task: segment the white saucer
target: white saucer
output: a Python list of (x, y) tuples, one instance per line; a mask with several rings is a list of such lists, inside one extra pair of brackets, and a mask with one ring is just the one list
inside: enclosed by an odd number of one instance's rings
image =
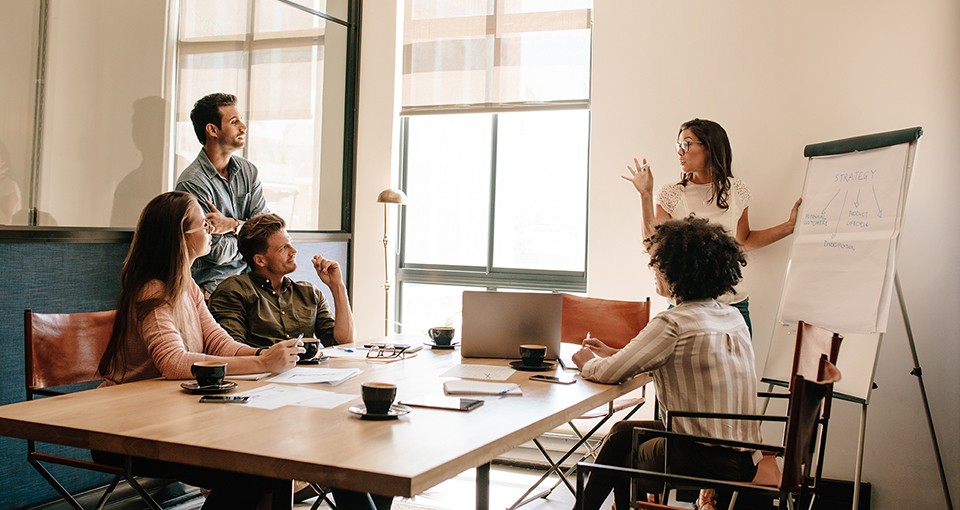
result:
[(401, 416), (410, 413), (411, 410), (408, 406), (400, 404), (393, 404), (387, 414), (372, 414), (368, 413), (365, 405), (359, 405), (349, 406), (348, 411), (352, 414), (357, 415), (366, 420), (388, 420), (397, 419)]

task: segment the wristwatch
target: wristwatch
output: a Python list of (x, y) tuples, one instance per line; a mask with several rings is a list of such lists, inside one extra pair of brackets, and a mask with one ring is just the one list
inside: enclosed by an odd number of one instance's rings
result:
[(233, 231), (234, 235), (239, 235), (239, 233), (241, 229), (245, 222), (241, 220), (237, 220), (237, 224)]

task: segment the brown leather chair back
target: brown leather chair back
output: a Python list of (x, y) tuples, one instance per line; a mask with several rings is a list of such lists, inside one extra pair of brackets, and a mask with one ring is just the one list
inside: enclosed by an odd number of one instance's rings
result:
[(562, 292), (562, 314), (561, 341), (569, 343), (581, 343), (588, 332), (592, 337), (600, 339), (610, 346), (616, 348), (621, 348), (636, 336), (648, 323), (650, 315), (650, 301), (624, 301), (578, 296)]
[(791, 378), (799, 374), (809, 379), (815, 378), (817, 373), (821, 356), (826, 355), (831, 363), (836, 365), (843, 336), (820, 327), (800, 321), (798, 325), (796, 346), (791, 373)]
[(820, 359), (818, 371), (820, 377), (806, 378), (802, 375), (794, 376), (791, 387), (789, 410), (784, 455), (784, 462), (780, 486), (780, 491), (794, 493), (799, 491), (805, 477), (809, 472), (814, 451), (814, 442), (817, 436), (817, 426), (824, 401), (832, 394), (833, 384), (841, 379), (841, 375), (836, 366), (824, 359)]
[(31, 391), (47, 388), (100, 380), (100, 376), (97, 371), (100, 360), (109, 342), (116, 314), (115, 310), (99, 312), (64, 314), (39, 314), (26, 309), (24, 313), (25, 339), (25, 372), (28, 398)]

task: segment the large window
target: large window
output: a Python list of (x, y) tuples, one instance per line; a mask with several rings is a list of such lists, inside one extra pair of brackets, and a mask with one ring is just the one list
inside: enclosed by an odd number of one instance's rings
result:
[(404, 332), (417, 332), (444, 322), (458, 325), (462, 290), (470, 289), (585, 290), (589, 129), (590, 1), (547, 2), (494, 0), (453, 3), (437, 1), (407, 0), (405, 14), (401, 183), (409, 199), (402, 211), (399, 269), (399, 321)]
[(171, 0), (167, 1), (79, 0), (29, 0), (0, 3), (0, 36), (5, 52), (5, 71), (0, 82), (0, 224), (52, 227), (134, 227), (144, 205), (157, 194), (171, 189), (177, 176), (201, 149), (188, 119), (195, 100), (211, 92), (235, 93), (250, 130), (244, 154), (258, 165), (270, 208), (286, 217), (295, 229), (349, 232), (354, 152), (359, 0)]
[(177, 176), (196, 156), (200, 148), (188, 114), (197, 99), (212, 92), (228, 92), (238, 96), (240, 110), (248, 127), (248, 142), (242, 154), (258, 166), (266, 200), (271, 211), (283, 216), (294, 230), (341, 230), (346, 221), (342, 219), (344, 176), (344, 125), (345, 55), (348, 37), (347, 0), (183, 0), (180, 17), (178, 95), (176, 114), (176, 172)]

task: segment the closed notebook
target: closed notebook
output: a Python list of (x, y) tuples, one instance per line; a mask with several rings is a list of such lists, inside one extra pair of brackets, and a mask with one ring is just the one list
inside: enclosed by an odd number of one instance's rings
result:
[(481, 381), (458, 379), (446, 381), (444, 384), (444, 392), (449, 395), (522, 395), (522, 391), (518, 384), (512, 383)]

